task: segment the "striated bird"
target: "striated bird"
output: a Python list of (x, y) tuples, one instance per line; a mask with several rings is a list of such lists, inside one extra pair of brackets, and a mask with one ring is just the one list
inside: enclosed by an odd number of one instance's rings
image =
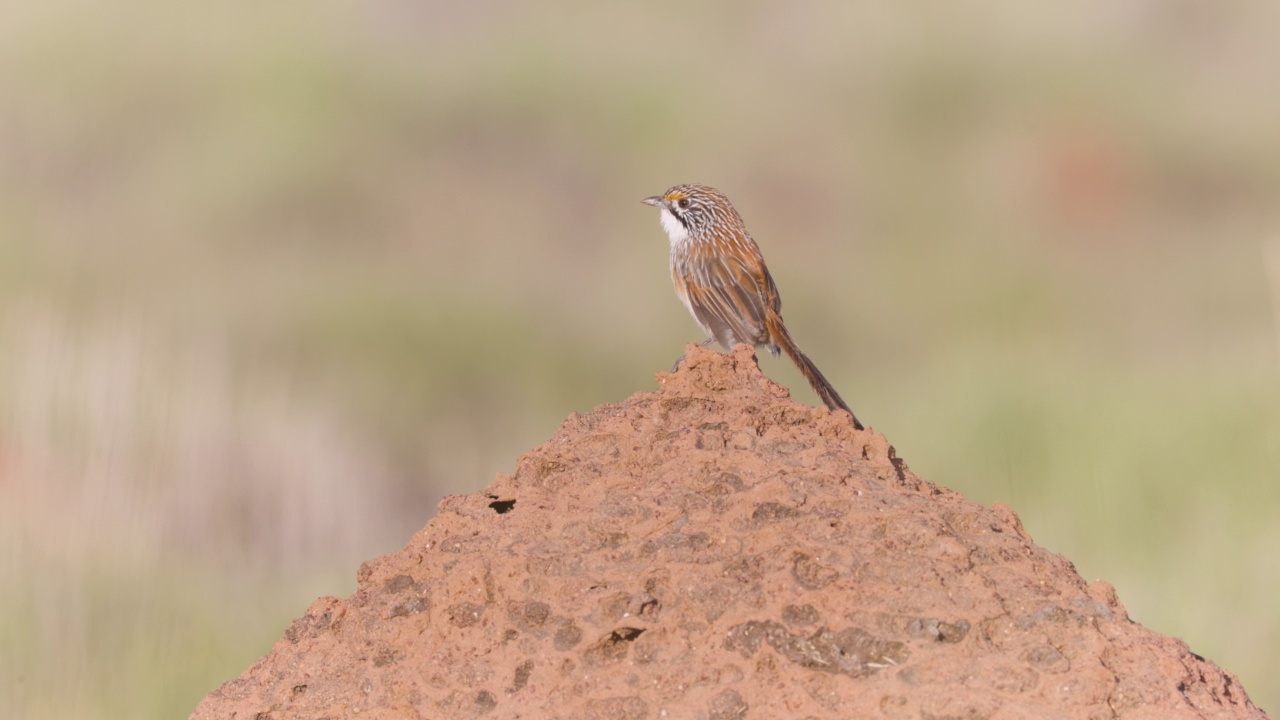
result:
[(781, 315), (781, 299), (758, 246), (747, 230), (742, 218), (726, 196), (716, 189), (701, 184), (683, 184), (672, 187), (662, 195), (645, 198), (642, 202), (659, 208), (661, 224), (671, 241), (670, 270), (677, 294), (695, 320), (709, 337), (702, 345), (717, 342), (727, 350), (739, 343), (765, 347), (776, 356), (781, 349), (792, 360), (828, 408), (848, 411), (856, 428), (864, 429), (856, 416), (814, 364), (800, 349), (786, 328)]

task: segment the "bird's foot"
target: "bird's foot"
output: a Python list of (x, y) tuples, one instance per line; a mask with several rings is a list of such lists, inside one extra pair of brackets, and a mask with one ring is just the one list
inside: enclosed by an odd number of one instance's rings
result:
[[(676, 359), (671, 368), (671, 372), (676, 372), (679, 366), (686, 358), (685, 354), (682, 354)], [(715, 338), (711, 337), (699, 344), (702, 347), (707, 347), (715, 342)]]

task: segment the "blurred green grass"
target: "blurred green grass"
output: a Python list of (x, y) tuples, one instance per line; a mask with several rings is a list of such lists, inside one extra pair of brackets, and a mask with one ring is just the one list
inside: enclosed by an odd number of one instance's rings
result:
[[(1279, 226), (1273, 193), (1280, 176), (1277, 9), (1265, 3), (1087, 3), (1050, 7), (1000, 0), (971, 4), (597, 4), (226, 3), (210, 6), (59, 0), (0, 8), (0, 598), (0, 714), (13, 717), (174, 717), (251, 664), (316, 595), (349, 595), (359, 561), (397, 548), (430, 517), (441, 494), (476, 490), (555, 429), (564, 416), (645, 389), (698, 332), (670, 291), (663, 233), (639, 199), (680, 181), (710, 182), (733, 197), (770, 260), (793, 332), (864, 419), (889, 437), (917, 473), (984, 502), (1009, 502), (1038, 542), (1071, 558), (1086, 578), (1112, 581), (1133, 617), (1236, 672), (1263, 708), (1280, 706), (1269, 670), (1279, 664), (1280, 341)], [(765, 372), (815, 403), (794, 369), (764, 357)]]

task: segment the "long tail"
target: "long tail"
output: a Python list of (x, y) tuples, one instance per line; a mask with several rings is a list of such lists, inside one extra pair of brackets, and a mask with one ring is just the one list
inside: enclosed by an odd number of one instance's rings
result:
[(778, 313), (771, 309), (766, 312), (766, 327), (770, 336), (795, 364), (827, 407), (833, 410), (840, 409), (849, 413), (853, 420), (854, 427), (860, 430), (865, 429), (856, 416), (814, 364), (800, 349), (790, 335)]

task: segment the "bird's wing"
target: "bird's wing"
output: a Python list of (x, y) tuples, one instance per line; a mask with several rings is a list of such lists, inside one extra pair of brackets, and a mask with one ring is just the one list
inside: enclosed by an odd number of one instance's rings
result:
[(762, 265), (749, 255), (735, 252), (714, 251), (691, 253), (681, 269), (688, 292), (690, 309), (700, 324), (709, 329), (719, 342), (728, 349), (735, 341), (759, 346), (768, 340), (768, 333), (765, 323), (765, 314), (770, 302), (772, 283)]

